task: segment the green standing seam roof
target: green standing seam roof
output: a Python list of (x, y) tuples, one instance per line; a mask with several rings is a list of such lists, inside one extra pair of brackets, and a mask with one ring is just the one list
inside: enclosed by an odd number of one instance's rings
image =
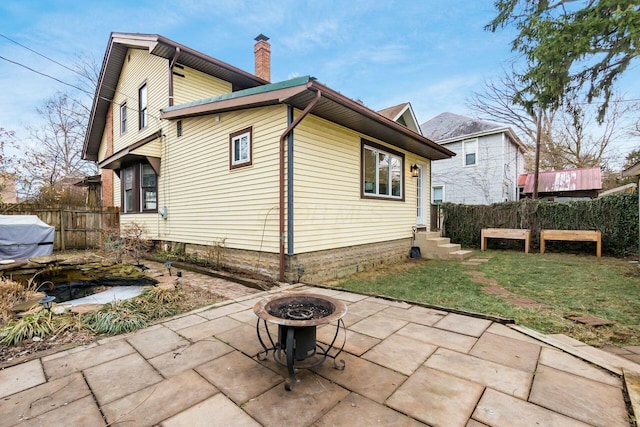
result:
[(214, 97), (198, 100), (174, 106), (163, 108), (161, 111), (165, 113), (191, 107), (208, 104), (220, 101), (238, 98), (245, 96), (253, 95), (297, 86), (304, 85), (311, 81), (315, 80), (315, 78), (310, 76), (304, 76), (280, 82), (268, 84), (251, 88), (225, 94)]

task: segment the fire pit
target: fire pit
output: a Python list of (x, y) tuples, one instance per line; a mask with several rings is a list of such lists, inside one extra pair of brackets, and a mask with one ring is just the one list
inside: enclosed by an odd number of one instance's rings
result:
[[(343, 302), (329, 297), (314, 294), (300, 293), (264, 299), (256, 303), (253, 309), (258, 318), (256, 328), (258, 338), (264, 350), (257, 354), (260, 360), (265, 360), (269, 352), (273, 350), (273, 358), (279, 364), (288, 368), (289, 380), (285, 385), (286, 390), (292, 390), (295, 383), (295, 377), (294, 368), (311, 368), (319, 365), (325, 361), (327, 357), (332, 358), (336, 369), (342, 370), (346, 367), (343, 359), (336, 362), (337, 356), (342, 352), (346, 341), (346, 330), (342, 318), (347, 312), (347, 307)], [(330, 344), (326, 346), (316, 343), (316, 326), (337, 322), (334, 336)], [(344, 339), (340, 348), (334, 354), (330, 354), (336, 342), (341, 326), (345, 333)], [(275, 342), (268, 328), (268, 323), (278, 324), (278, 338)], [(268, 347), (262, 337), (260, 326), (262, 320), (271, 347)]]

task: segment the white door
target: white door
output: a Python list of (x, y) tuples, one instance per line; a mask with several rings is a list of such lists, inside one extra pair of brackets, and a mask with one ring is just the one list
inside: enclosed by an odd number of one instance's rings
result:
[(418, 165), (418, 175), (416, 183), (417, 192), (416, 197), (416, 204), (417, 202), (416, 210), (417, 214), (416, 223), (419, 226), (425, 226), (426, 224), (427, 205), (426, 188), (426, 180), (425, 165)]

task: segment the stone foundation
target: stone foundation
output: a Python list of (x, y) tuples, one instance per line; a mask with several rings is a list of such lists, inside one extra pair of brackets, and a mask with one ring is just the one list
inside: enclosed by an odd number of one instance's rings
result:
[[(374, 243), (293, 255), (285, 257), (285, 281), (292, 283), (300, 282), (320, 283), (339, 278), (361, 271), (370, 270), (387, 263), (405, 259), (409, 256), (411, 242), (410, 238)], [(275, 253), (270, 253), (235, 249), (218, 246), (212, 246), (166, 242), (160, 242), (160, 249), (177, 252), (183, 252), (201, 261), (205, 260), (214, 268), (224, 268), (258, 274), (277, 280), (279, 275), (279, 255)]]

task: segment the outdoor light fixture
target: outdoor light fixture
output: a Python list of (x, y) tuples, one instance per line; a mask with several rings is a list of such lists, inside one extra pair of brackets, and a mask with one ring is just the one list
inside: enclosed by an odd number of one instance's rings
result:
[(172, 262), (170, 260), (166, 260), (164, 264), (165, 266), (168, 270), (168, 273), (170, 277), (171, 275), (171, 268)]
[(419, 166), (418, 168), (417, 164), (414, 164), (412, 165), (411, 165), (410, 169), (412, 177), (417, 178), (419, 177)]
[(56, 298), (55, 296), (47, 296), (38, 301), (41, 305), (43, 305), (46, 310), (50, 312), (53, 302)]

